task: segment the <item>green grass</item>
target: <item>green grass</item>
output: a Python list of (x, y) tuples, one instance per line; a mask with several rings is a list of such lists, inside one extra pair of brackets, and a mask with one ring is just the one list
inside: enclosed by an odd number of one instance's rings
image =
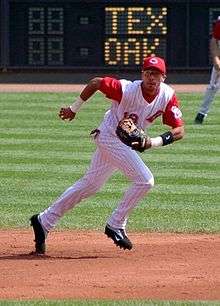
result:
[[(29, 216), (46, 208), (68, 187), (83, 175), (88, 166), (95, 147), (89, 136), (90, 131), (98, 125), (110, 104), (100, 93), (96, 95), (83, 107), (76, 120), (70, 123), (59, 120), (57, 114), (60, 106), (72, 104), (74, 94), (58, 93), (1, 93), (0, 134), (0, 187), (1, 191), (0, 204), (0, 228), (24, 228), (29, 226)], [(203, 94), (179, 94), (186, 126), (186, 135), (183, 140), (170, 146), (149, 150), (142, 154), (143, 159), (155, 175), (155, 187), (140, 203), (129, 218), (128, 229), (135, 231), (191, 232), (220, 233), (220, 211), (219, 207), (220, 199), (220, 97), (217, 96), (207, 119), (202, 126), (193, 125), (193, 120), (201, 100)], [(84, 201), (74, 209), (64, 216), (57, 228), (100, 229), (104, 227), (107, 218), (114, 208), (129, 184), (123, 175), (117, 172), (96, 195)], [(153, 137), (167, 129), (158, 122), (150, 128), (149, 133)]]

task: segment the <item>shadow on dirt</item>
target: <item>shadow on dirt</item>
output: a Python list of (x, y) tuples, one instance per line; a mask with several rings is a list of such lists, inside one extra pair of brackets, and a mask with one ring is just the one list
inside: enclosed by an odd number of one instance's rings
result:
[(42, 254), (38, 254), (34, 252), (32, 252), (28, 254), (18, 254), (4, 255), (0, 255), (0, 261), (5, 260), (89, 260), (93, 259), (110, 258), (114, 258), (111, 256), (107, 256), (103, 255), (97, 256), (99, 255), (90, 256), (92, 255), (82, 256), (53, 256)]

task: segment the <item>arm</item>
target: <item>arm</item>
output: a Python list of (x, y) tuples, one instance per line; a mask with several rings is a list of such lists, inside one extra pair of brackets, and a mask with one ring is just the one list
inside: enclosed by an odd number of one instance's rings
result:
[(173, 141), (177, 141), (183, 138), (185, 134), (184, 126), (178, 126), (180, 127), (173, 128), (169, 131), (172, 133), (173, 137)]
[(183, 138), (185, 133), (184, 130), (184, 123), (182, 119), (182, 114), (179, 108), (179, 102), (175, 94), (174, 94), (170, 101), (169, 102), (163, 115), (163, 123), (171, 127), (172, 128), (168, 131), (157, 137), (153, 138), (151, 138), (151, 146), (149, 147), (155, 147), (162, 146), (170, 144), (175, 141), (179, 140)]
[(184, 126), (178, 126), (180, 127), (172, 128), (171, 130), (166, 132), (161, 135), (150, 139), (151, 140), (146, 143), (146, 149), (156, 147), (168, 145), (183, 138), (185, 133), (184, 128)]
[(70, 121), (74, 119), (77, 112), (81, 107), (94, 93), (100, 89), (102, 78), (97, 77), (92, 79), (91, 79), (84, 89), (82, 91), (80, 95), (76, 100), (71, 106), (65, 108), (61, 108), (59, 113), (59, 117), (63, 120), (68, 120)]
[(100, 89), (102, 78), (98, 77), (96, 77), (89, 81), (89, 82), (85, 88), (83, 90), (80, 95), (80, 96), (83, 101), (87, 101), (94, 93)]
[(218, 44), (218, 40), (213, 37), (212, 39), (211, 37), (210, 44), (210, 50), (213, 62), (213, 64), (216, 70), (219, 71), (220, 71), (220, 60), (219, 56), (220, 54), (220, 50)]

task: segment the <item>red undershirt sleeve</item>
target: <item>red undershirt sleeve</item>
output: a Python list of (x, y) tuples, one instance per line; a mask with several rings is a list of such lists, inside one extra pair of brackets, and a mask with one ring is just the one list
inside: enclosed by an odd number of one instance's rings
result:
[(163, 114), (162, 119), (164, 124), (171, 126), (173, 128), (185, 125), (182, 119), (182, 114), (179, 108), (179, 102), (175, 94), (174, 94), (171, 99), (168, 103), (164, 113)]
[(118, 101), (120, 104), (120, 102), (122, 98), (122, 86), (120, 81), (116, 79), (109, 77), (104, 77), (101, 82), (101, 85), (99, 90), (108, 98), (114, 100)]

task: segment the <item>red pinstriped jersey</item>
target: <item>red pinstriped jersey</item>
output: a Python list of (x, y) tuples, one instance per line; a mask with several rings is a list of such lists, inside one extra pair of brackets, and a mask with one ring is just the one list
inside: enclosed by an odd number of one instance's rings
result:
[(133, 82), (126, 80), (118, 80), (106, 77), (102, 81), (100, 90), (109, 98), (113, 101), (110, 110), (106, 112), (103, 122), (99, 128), (106, 127), (102, 130), (110, 130), (114, 132), (117, 126), (118, 122), (126, 116), (132, 117), (139, 128), (145, 129), (153, 123), (158, 116), (162, 116), (163, 123), (173, 127), (183, 126), (182, 116), (177, 99), (172, 88), (164, 83), (161, 83), (157, 95), (152, 98), (143, 96), (141, 85), (143, 81), (139, 80)]

